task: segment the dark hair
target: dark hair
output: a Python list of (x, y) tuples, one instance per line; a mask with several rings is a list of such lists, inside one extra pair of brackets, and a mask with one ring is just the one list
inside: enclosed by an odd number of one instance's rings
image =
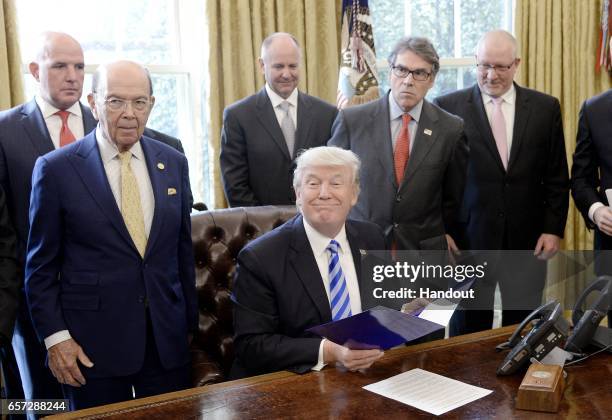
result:
[(432, 71), (435, 76), (440, 69), (439, 57), (432, 43), (427, 38), (421, 37), (404, 37), (397, 42), (388, 57), (389, 65), (393, 66), (398, 55), (405, 51), (410, 51), (417, 55), (432, 65)]

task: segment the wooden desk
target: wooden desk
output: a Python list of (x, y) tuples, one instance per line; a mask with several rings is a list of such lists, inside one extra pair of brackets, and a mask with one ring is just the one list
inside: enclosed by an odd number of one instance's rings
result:
[(612, 412), (612, 355), (603, 352), (580, 364), (566, 368), (568, 372), (567, 384), (558, 415), (514, 410), (514, 399), (524, 371), (509, 377), (498, 377), (494, 372), (507, 353), (496, 353), (494, 347), (508, 337), (514, 328), (507, 327), (389, 351), (365, 373), (351, 373), (328, 367), (321, 371), (300, 375), (287, 372), (281, 372), (110, 405), (64, 414), (55, 418), (77, 418), (89, 416), (93, 418), (132, 419), (260, 418), (264, 419), (285, 418), (352, 418), (377, 419), (433, 417), (429, 414), (362, 389), (366, 385), (417, 367), (494, 391), (491, 395), (450, 412), (442, 417), (451, 418), (540, 418), (609, 419)]

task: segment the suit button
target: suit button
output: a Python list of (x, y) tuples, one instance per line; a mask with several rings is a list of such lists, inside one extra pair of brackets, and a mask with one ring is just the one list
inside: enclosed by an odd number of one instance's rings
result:
[(398, 223), (394, 223), (393, 226), (393, 228), (398, 229), (399, 228), (399, 224)]
[(145, 297), (143, 296), (139, 296), (138, 299), (138, 303), (144, 303), (145, 301)]
[(505, 213), (503, 212), (499, 212), (498, 215), (500, 217), (505, 217)]

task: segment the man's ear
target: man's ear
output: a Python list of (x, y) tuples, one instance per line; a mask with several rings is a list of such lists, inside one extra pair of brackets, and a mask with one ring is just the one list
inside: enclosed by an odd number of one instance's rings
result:
[(39, 73), (39, 67), (38, 63), (34, 62), (30, 62), (32, 63), (29, 63), (29, 70), (32, 75), (36, 80), (36, 81), (40, 82)]
[(87, 96), (87, 98), (90, 108), (95, 119), (99, 121), (99, 119), (97, 113), (97, 107), (95, 102), (95, 98), (93, 93), (89, 93)]
[(262, 75), (265, 75), (264, 62), (262, 58), (258, 58), (258, 63), (260, 71)]

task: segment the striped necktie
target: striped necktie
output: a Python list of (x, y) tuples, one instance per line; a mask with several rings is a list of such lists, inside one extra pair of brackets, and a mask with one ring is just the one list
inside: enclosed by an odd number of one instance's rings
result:
[(352, 315), (351, 311), (349, 295), (345, 277), (342, 270), (339, 259), (338, 251), (340, 247), (339, 243), (332, 239), (326, 250), (330, 253), (328, 269), (329, 267), (330, 295), (330, 303), (333, 321), (342, 319)]

